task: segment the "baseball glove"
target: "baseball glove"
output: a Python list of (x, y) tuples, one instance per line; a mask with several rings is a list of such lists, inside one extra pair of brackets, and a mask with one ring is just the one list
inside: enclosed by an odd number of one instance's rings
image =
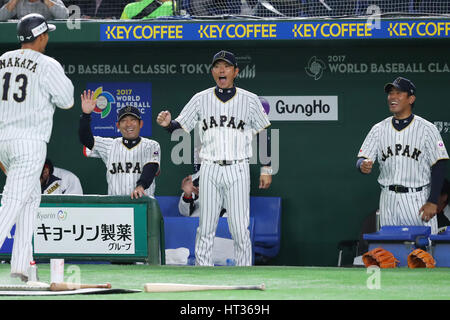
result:
[(392, 253), (382, 248), (376, 248), (370, 251), (369, 251), (362, 256), (362, 259), (366, 267), (370, 266), (375, 265), (381, 268), (395, 268), (399, 262), (394, 256)]
[(407, 258), (408, 266), (410, 268), (434, 268), (436, 263), (433, 257), (427, 252), (421, 249), (416, 249), (410, 253)]

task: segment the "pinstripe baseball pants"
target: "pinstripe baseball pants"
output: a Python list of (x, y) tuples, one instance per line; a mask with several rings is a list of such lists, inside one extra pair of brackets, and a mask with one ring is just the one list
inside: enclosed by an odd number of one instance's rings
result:
[(17, 273), (27, 275), (29, 264), (33, 259), (32, 239), (35, 225), (34, 222), (41, 198), (40, 177), (43, 165), (45, 161), (47, 146), (44, 141), (26, 140), (16, 140), (12, 141), (1, 141), (0, 146), (0, 160), (3, 164), (7, 172), (7, 176), (1, 200), (0, 217), (0, 246), (2, 245), (9, 232), (14, 224), (16, 225), (11, 261), (11, 274)]
[(396, 193), (387, 189), (387, 188), (382, 189), (380, 197), (380, 226), (389, 225), (396, 225), (427, 226), (431, 227), (431, 234), (437, 234), (437, 219), (435, 215), (429, 222), (422, 221), (419, 212), (420, 208), (426, 203), (430, 192), (430, 187), (424, 187), (424, 189), (418, 192), (402, 193)]
[(250, 213), (249, 209), (250, 197), (250, 174), (249, 165), (247, 161), (240, 163), (224, 166), (203, 161), (201, 167), (199, 186), (200, 215), (196, 238), (195, 254), (196, 258), (196, 265), (205, 266), (213, 266), (212, 254), (212, 250), (220, 212), (223, 203), (228, 211), (228, 226), (234, 242), (234, 252), (237, 266), (250, 266), (252, 263), (252, 250), (249, 229), (248, 231)]

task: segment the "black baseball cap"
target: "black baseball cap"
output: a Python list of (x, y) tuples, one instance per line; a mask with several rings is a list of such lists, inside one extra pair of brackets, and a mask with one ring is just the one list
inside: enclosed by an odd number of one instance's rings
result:
[(223, 50), (214, 55), (212, 63), (213, 66), (217, 61), (222, 60), (227, 62), (235, 67), (237, 67), (237, 63), (235, 57), (233, 53)]
[(401, 91), (406, 92), (410, 95), (415, 95), (416, 91), (416, 88), (414, 84), (408, 79), (402, 77), (398, 77), (391, 83), (386, 84), (384, 88), (385, 92), (389, 93), (392, 88), (395, 88)]
[(123, 117), (127, 115), (131, 115), (135, 117), (140, 120), (142, 120), (141, 115), (141, 114), (138, 108), (131, 106), (126, 106), (119, 110), (118, 115), (118, 121), (120, 121)]

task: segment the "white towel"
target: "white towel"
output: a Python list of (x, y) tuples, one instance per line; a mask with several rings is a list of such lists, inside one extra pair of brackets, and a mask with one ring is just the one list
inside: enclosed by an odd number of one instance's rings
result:
[(181, 248), (171, 249), (166, 249), (165, 252), (165, 259), (166, 265), (187, 265), (190, 252), (188, 248), (180, 247)]
[(215, 237), (214, 242), (212, 254), (213, 262), (216, 265), (224, 266), (227, 265), (227, 260), (234, 260), (234, 249), (233, 240), (231, 239), (223, 238), (219, 237)]

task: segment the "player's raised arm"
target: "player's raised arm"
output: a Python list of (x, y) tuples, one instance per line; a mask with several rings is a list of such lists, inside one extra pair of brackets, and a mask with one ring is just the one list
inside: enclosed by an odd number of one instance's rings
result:
[(90, 124), (91, 120), (91, 114), (94, 109), (96, 105), (96, 101), (93, 97), (93, 92), (90, 90), (84, 91), (81, 95), (81, 104), (82, 114), (80, 118), (79, 127), (79, 131), (78, 131), (80, 142), (89, 149), (92, 150), (95, 141), (92, 133)]

